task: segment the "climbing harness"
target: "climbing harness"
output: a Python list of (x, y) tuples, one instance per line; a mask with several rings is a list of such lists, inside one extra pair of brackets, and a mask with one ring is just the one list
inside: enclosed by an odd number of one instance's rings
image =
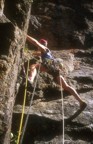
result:
[(61, 89), (61, 93), (62, 105), (62, 121), (63, 119), (62, 126), (62, 133), (63, 135), (62, 144), (64, 144), (64, 140), (65, 142), (64, 137), (64, 133), (65, 129), (64, 131), (65, 126), (64, 121), (64, 105), (63, 94), (62, 83), (60, 75), (59, 74), (60, 80)]
[(17, 142), (16, 144), (19, 144), (21, 134), (23, 122), (24, 114), (25, 107), (26, 99), (27, 85), (28, 78), (29, 64), (29, 59), (28, 62), (27, 69), (26, 82), (25, 87), (24, 98), (22, 110), (22, 112), (20, 124), (18, 135)]
[(22, 144), (25, 132), (27, 124), (29, 118), (29, 114), (31, 109), (32, 104), (35, 93), (35, 91), (38, 79), (40, 71), (41, 64), (40, 66), (39, 64), (38, 72), (36, 78), (35, 84), (32, 95), (30, 102), (30, 105), (28, 110), (26, 119), (24, 125), (21, 137), (20, 142), (20, 144)]

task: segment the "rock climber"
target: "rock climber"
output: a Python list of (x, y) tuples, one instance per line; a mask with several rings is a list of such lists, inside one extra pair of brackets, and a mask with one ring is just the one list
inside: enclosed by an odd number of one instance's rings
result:
[(38, 69), (40, 65), (40, 71), (47, 72), (52, 75), (55, 81), (58, 85), (62, 86), (63, 89), (67, 91), (72, 95), (74, 96), (77, 101), (78, 101), (80, 105), (80, 109), (84, 109), (87, 105), (86, 102), (81, 99), (79, 95), (76, 91), (75, 89), (68, 85), (64, 78), (60, 73), (61, 70), (60, 67), (56, 66), (56, 62), (51, 53), (51, 52), (48, 47), (47, 48), (48, 42), (44, 39), (40, 39), (42, 40), (38, 41), (34, 38), (28, 35), (27, 36), (27, 41), (28, 41), (33, 44), (33, 45), (37, 47), (37, 52), (34, 53), (34, 55), (39, 56), (41, 57), (42, 63), (39, 63), (38, 65), (38, 63), (30, 65), (30, 69), (29, 76), (28, 80), (29, 80), (31, 84), (33, 83), (37, 73), (37, 69)]

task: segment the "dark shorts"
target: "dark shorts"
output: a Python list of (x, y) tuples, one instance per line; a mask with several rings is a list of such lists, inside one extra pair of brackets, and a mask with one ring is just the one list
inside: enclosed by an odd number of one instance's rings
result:
[(55, 60), (45, 58), (42, 63), (42, 65), (46, 68), (48, 73), (52, 75), (54, 77), (55, 77), (59, 76), (60, 72), (59, 65)]

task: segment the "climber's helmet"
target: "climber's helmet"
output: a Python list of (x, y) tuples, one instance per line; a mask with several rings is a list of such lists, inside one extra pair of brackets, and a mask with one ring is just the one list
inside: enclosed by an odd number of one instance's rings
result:
[(40, 39), (40, 41), (39, 42), (43, 45), (47, 47), (48, 42), (46, 42), (48, 41), (44, 39)]

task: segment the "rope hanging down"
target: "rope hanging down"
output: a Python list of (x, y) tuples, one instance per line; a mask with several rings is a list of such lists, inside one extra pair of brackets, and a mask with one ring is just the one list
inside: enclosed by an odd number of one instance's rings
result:
[(15, 144), (19, 144), (21, 134), (23, 121), (24, 116), (24, 112), (25, 108), (26, 98), (27, 86), (28, 78), (29, 64), (29, 59), (28, 61), (27, 72), (26, 79), (25, 90), (24, 95), (24, 99), (23, 103), (22, 112), (20, 124), (18, 135), (17, 143)]
[(30, 112), (32, 103), (34, 96), (37, 83), (37, 82), (39, 75), (41, 65), (39, 65), (38, 73), (37, 74), (35, 84), (32, 95), (29, 108), (27, 114), (27, 115), (23, 129), (22, 136), (21, 134), (20, 144), (22, 144), (25, 132), (27, 124), (29, 118), (29, 114)]
[[(40, 66), (42, 65), (39, 65), (38, 73), (37, 74), (34, 88), (31, 99), (29, 108), (27, 114), (27, 115), (24, 126), (23, 127), (23, 132), (22, 129), (23, 119), (25, 106), (26, 98), (27, 84), (28, 76), (29, 64), (29, 60), (28, 63), (27, 74), (26, 79), (26, 83), (24, 97), (24, 101), (23, 106), (21, 119), (19, 131), (17, 142), (17, 144), (19, 144), (19, 140), (20, 142), (20, 144), (22, 144), (25, 132), (27, 124), (29, 118), (29, 114), (31, 109), (32, 102), (34, 97), (36, 87), (39, 74), (40, 70)], [(60, 80), (61, 92), (62, 106), (63, 123), (62, 126), (62, 131), (63, 135), (62, 144), (64, 144), (64, 105), (63, 98), (63, 94), (62, 83), (61, 78), (60, 76)], [(22, 130), (22, 134), (21, 132)]]
[(65, 127), (64, 122), (64, 107), (63, 94), (62, 84), (61, 77), (59, 75), (60, 79), (61, 90), (61, 94), (62, 104), (62, 117), (63, 115), (62, 120), (63, 120), (62, 127), (62, 133), (63, 135), (62, 144), (64, 144), (64, 140), (65, 142), (64, 137), (64, 130), (65, 132), (64, 127)]

